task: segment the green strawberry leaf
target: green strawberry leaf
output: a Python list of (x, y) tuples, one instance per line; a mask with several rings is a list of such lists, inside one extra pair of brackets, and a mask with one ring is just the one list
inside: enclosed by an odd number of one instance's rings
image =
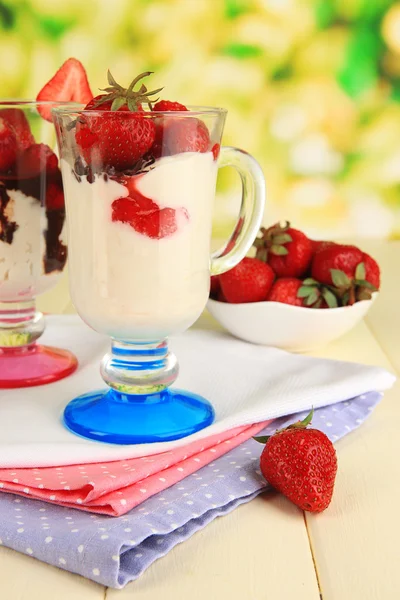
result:
[(303, 285), (308, 286), (317, 286), (320, 284), (315, 279), (311, 278), (305, 278), (307, 279), (303, 280)]
[(342, 306), (347, 306), (349, 304), (350, 294), (351, 293), (347, 292), (343, 295), (342, 300)]
[(338, 302), (336, 297), (332, 291), (325, 287), (322, 291), (322, 296), (326, 302), (329, 308), (334, 308), (338, 307)]
[(312, 421), (313, 415), (314, 415), (314, 411), (313, 406), (310, 412), (302, 421), (298, 421), (290, 425), (288, 428), (298, 428), (303, 429), (307, 427)]
[(123, 89), (121, 85), (119, 85), (113, 77), (109, 69), (107, 72), (107, 77), (109, 85), (112, 86), (113, 91), (115, 91), (115, 88), (122, 90)]
[(330, 269), (332, 280), (334, 285), (339, 288), (347, 288), (350, 286), (351, 282), (350, 280), (344, 272), (340, 270), (336, 269)]
[(258, 442), (262, 444), (266, 444), (268, 440), (271, 436), (253, 436), (253, 439)]
[(253, 243), (253, 246), (258, 249), (264, 247), (264, 240), (260, 238), (256, 238)]
[(305, 302), (306, 304), (306, 306), (311, 306), (317, 302), (320, 296), (320, 291), (314, 288), (307, 298)]
[(310, 286), (303, 285), (298, 289), (297, 296), (299, 298), (307, 298), (312, 293), (315, 291), (315, 288)]
[(360, 280), (365, 280), (366, 276), (366, 273), (365, 264), (362, 262), (358, 264), (355, 273), (355, 279)]
[(374, 285), (369, 282), (365, 280), (361, 280), (357, 279), (355, 281), (356, 285), (363, 287), (365, 287), (373, 291), (377, 291), (377, 289)]
[(291, 235), (286, 233), (280, 233), (273, 236), (273, 241), (274, 245), (280, 245), (288, 243), (293, 241)]
[(268, 252), (266, 248), (262, 248), (256, 251), (256, 258), (264, 262), (267, 262)]
[(135, 112), (136, 110), (136, 104), (134, 100), (132, 98), (128, 98), (127, 101), (127, 105), (129, 109), (131, 112)]
[(114, 111), (118, 111), (119, 108), (125, 104), (126, 99), (123, 97), (118, 97), (114, 99), (111, 106), (111, 110)]
[(288, 254), (288, 250), (284, 246), (278, 245), (273, 244), (270, 249), (271, 253), (278, 256), (283, 256)]

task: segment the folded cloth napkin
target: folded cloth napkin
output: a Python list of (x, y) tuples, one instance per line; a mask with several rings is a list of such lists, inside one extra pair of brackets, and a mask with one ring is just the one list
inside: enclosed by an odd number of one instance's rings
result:
[(40, 499), (60, 505), (77, 508), (95, 513), (117, 516), (124, 514), (148, 498), (178, 482), (212, 461), (228, 452), (261, 431), (270, 422), (265, 422), (242, 427), (193, 442), (188, 445), (155, 455), (105, 463), (92, 463), (59, 467), (0, 469), (0, 489), (4, 492), (12, 492), (28, 497)]
[[(240, 504), (249, 501), (267, 487), (259, 469), (259, 458), (262, 446), (253, 440), (249, 440), (175, 485), (149, 499), (122, 517), (112, 518), (102, 515), (91, 515), (87, 513), (9, 494), (0, 494), (0, 543), (51, 564), (84, 576), (109, 587), (120, 588), (139, 576), (149, 565), (217, 517), (228, 513)], [(334, 442), (360, 425), (383, 396), (375, 391), (358, 398), (314, 411), (313, 426), (323, 430)], [(304, 417), (306, 413), (300, 413), (289, 418), (283, 418), (269, 425), (264, 433), (269, 434), (276, 429)]]
[(69, 348), (78, 356), (80, 367), (72, 376), (55, 383), (35, 388), (0, 391), (0, 468), (23, 467), (57, 466), (126, 459), (160, 453), (234, 428), (261, 422), (299, 411), (324, 406), (374, 390), (383, 391), (393, 384), (394, 376), (383, 369), (345, 362), (320, 359), (286, 353), (278, 349), (256, 346), (234, 339), (226, 334), (192, 329), (171, 339), (171, 347), (176, 352), (181, 368), (177, 386), (205, 396), (214, 404), (216, 418), (212, 425), (186, 438), (170, 442), (120, 446), (85, 440), (66, 430), (61, 423), (61, 415), (67, 402), (78, 395), (104, 386), (99, 373), (100, 360), (109, 347), (109, 340), (92, 331), (76, 316), (49, 317), (43, 343)]

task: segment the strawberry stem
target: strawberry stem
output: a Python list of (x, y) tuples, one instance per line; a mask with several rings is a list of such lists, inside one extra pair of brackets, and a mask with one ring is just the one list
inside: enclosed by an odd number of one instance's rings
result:
[(311, 424), (314, 413), (314, 411), (313, 406), (310, 412), (302, 421), (298, 421), (288, 426), (288, 429), (296, 428), (297, 429), (302, 429), (306, 428), (309, 424)]
[(253, 436), (253, 439), (258, 442), (262, 444), (266, 444), (269, 439), (272, 436)]
[[(310, 412), (302, 421), (298, 421), (288, 426), (288, 427), (276, 430), (276, 434), (286, 431), (290, 429), (305, 429), (310, 424), (311, 424), (314, 413), (313, 406)], [(253, 439), (259, 443), (266, 444), (271, 436), (254, 436)]]
[(128, 88), (125, 88), (116, 82), (116, 81), (109, 70), (107, 76), (108, 78), (109, 86), (100, 91), (107, 92), (96, 103), (93, 107), (97, 108), (102, 104), (109, 101), (112, 101), (112, 105), (111, 110), (115, 111), (125, 104), (126, 104), (131, 112), (137, 112), (140, 104), (147, 103), (151, 110), (153, 101), (150, 97), (159, 93), (164, 88), (159, 88), (149, 92), (143, 82), (138, 91), (134, 91), (134, 88), (140, 80), (152, 74), (152, 72), (146, 72), (142, 73), (133, 79)]

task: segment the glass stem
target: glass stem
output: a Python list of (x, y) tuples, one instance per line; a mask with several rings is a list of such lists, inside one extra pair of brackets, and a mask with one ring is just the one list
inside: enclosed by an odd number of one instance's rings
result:
[(177, 360), (174, 354), (169, 351), (167, 340), (152, 342), (140, 342), (132, 343), (112, 340), (111, 352), (106, 354), (101, 364), (101, 375), (108, 386), (120, 392), (130, 395), (145, 395), (159, 393), (171, 385), (177, 378), (179, 369)]
[(16, 302), (0, 302), (0, 349), (16, 348), (32, 344), (40, 337), (44, 330), (45, 325), (42, 313), (36, 311), (35, 299)]

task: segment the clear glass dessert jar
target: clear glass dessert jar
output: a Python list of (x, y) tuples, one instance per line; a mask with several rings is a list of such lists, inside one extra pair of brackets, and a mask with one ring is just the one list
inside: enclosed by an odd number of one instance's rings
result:
[[(183, 437), (209, 424), (213, 418), (213, 409), (206, 400), (180, 390), (169, 389), (179, 373), (177, 359), (168, 349), (167, 337), (191, 327), (203, 310), (209, 293), (210, 274), (219, 274), (233, 267), (245, 256), (258, 232), (265, 204), (265, 186), (261, 168), (250, 155), (237, 149), (220, 147), (226, 111), (218, 108), (191, 107), (185, 112), (84, 111), (72, 106), (53, 109), (59, 145), (67, 211), (70, 285), (72, 300), (79, 314), (89, 326), (111, 338), (111, 351), (103, 359), (101, 373), (110, 390), (90, 393), (73, 401), (67, 406), (64, 416), (67, 427), (83, 436), (118, 443), (150, 442)], [(239, 218), (234, 234), (225, 247), (210, 257), (212, 218), (218, 167), (234, 166), (243, 182), (243, 195)]]
[(35, 342), (44, 331), (44, 317), (35, 309), (35, 298), (53, 287), (57, 282), (64, 268), (67, 258), (64, 195), (58, 158), (50, 147), (55, 144), (54, 124), (41, 116), (51, 117), (52, 103), (30, 101), (22, 102), (0, 101), (0, 388), (23, 387), (51, 382), (73, 373), (77, 365), (76, 358), (67, 351), (40, 345)]

